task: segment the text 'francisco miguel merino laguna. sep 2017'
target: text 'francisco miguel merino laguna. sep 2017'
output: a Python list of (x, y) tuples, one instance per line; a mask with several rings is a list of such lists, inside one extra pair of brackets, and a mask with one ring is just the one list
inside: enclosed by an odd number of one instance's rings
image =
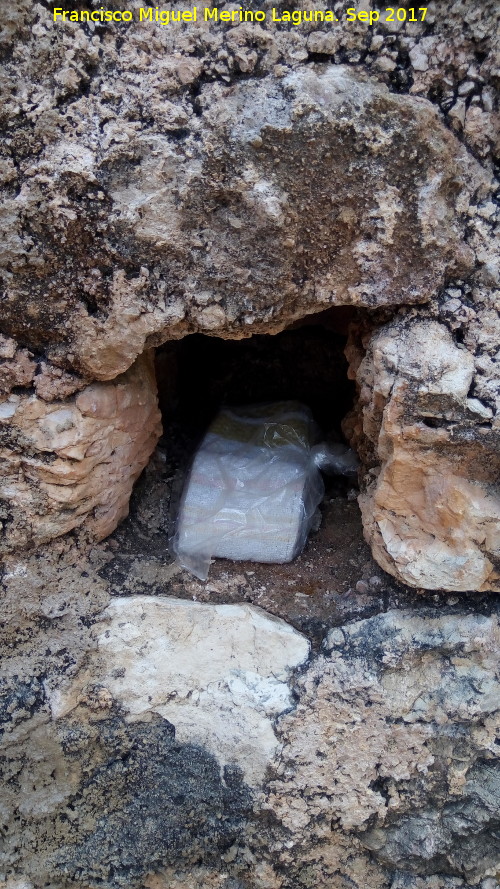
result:
[(316, 23), (363, 22), (371, 27), (379, 21), (388, 22), (425, 22), (428, 7), (388, 7), (382, 10), (358, 11), (356, 7), (350, 7), (339, 18), (332, 10), (306, 10), (282, 11), (273, 7), (270, 11), (238, 9), (234, 10), (220, 10), (216, 8), (194, 6), (188, 9), (181, 10), (147, 7), (134, 10), (108, 10), (103, 7), (92, 11), (55, 8), (53, 12), (53, 21), (58, 22), (130, 23), (157, 23), (164, 26), (185, 23), (194, 23), (202, 21), (226, 24), (238, 24), (244, 22), (271, 22), (277, 24), (299, 26), (304, 23)]

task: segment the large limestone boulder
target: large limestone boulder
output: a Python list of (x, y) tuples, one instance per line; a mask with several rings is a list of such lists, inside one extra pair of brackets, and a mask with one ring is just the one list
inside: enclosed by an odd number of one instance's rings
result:
[(343, 66), (300, 67), (283, 77), (246, 80), (229, 86), (216, 82), (202, 87), (195, 109), (167, 125), (158, 113), (145, 128), (123, 118), (118, 132), (105, 123), (110, 110), (98, 88), (104, 75), (94, 78), (92, 97), (75, 108), (79, 123), (76, 132), (55, 126), (38, 156), (23, 161), (17, 175), (20, 192), (6, 203), (4, 264), (10, 269), (2, 322), (7, 333), (27, 346), (44, 349), (52, 361), (92, 379), (108, 380), (125, 371), (144, 348), (196, 330), (234, 338), (278, 330), (291, 320), (333, 305), (382, 306), (421, 303), (430, 300), (446, 278), (465, 275), (474, 265), (474, 254), (464, 240), (467, 208), (486, 185), (482, 169), (440, 121), (435, 108), (425, 100), (398, 95)]
[(144, 721), (156, 714), (175, 726), (177, 741), (200, 744), (217, 757), (222, 765), (238, 765), (247, 783), (258, 787), (264, 779), (267, 767), (280, 750), (273, 724), (277, 716), (291, 708), (293, 702), (287, 682), (293, 670), (307, 660), (311, 649), (308, 640), (283, 621), (247, 605), (209, 605), (180, 600), (145, 596), (116, 598), (112, 601), (95, 630), (99, 655), (98, 677), (93, 663), (70, 686), (54, 688), (49, 697), (53, 717), (59, 719), (68, 715), (80, 704), (88, 701), (98, 680), (101, 700), (117, 700), (130, 721)]

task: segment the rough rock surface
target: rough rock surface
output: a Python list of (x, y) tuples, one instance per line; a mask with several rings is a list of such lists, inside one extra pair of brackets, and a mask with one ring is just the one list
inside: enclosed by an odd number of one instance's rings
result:
[[(499, 788), (497, 775), (500, 686), (497, 657), (500, 629), (497, 610), (478, 614), (455, 605), (390, 610), (328, 629), (321, 649), (290, 676), (287, 669), (307, 657), (308, 641), (286, 624), (247, 606), (221, 606), (147, 596), (115, 598), (103, 612), (111, 588), (103, 579), (96, 553), (80, 551), (80, 563), (75, 565), (75, 549), (60, 543), (58, 554), (46, 549), (42, 571), (35, 553), (19, 567), (12, 559), (4, 582), (5, 680), (2, 693), (4, 787), (1, 806), (5, 833), (0, 872), (10, 889), (23, 879), (28, 889), (98, 889), (196, 889), (231, 885), (240, 889), (366, 889), (497, 889)], [(271, 721), (273, 744), (262, 744), (248, 712)], [(244, 694), (226, 692), (232, 681), (247, 686)], [(198, 712), (186, 722), (183, 717), (184, 703)], [(241, 744), (244, 725), (249, 729), (247, 753)], [(168, 696), (166, 718), (155, 713)]]
[(151, 354), (144, 353), (129, 370), (110, 383), (94, 383), (65, 401), (47, 401), (30, 393), (12, 393), (0, 403), (2, 478), (0, 482), (0, 499), (4, 529), (0, 550), (22, 549), (51, 539), (76, 527), (86, 520), (89, 528), (98, 539), (110, 533), (127, 513), (132, 486), (147, 462), (156, 445), (161, 429)]
[[(498, 725), (499, 679), (495, 662), (499, 641), (498, 618), (389, 611), (385, 614), (331, 630), (325, 642), (327, 654), (318, 658), (299, 681), (300, 700), (297, 709), (279, 723), (285, 742), (277, 778), (270, 783), (266, 803), (290, 833), (295, 847), (281, 852), (282, 860), (294, 862), (299, 885), (324, 885), (343, 886), (364, 884), (377, 887), (421, 885), (412, 874), (437, 874), (434, 884), (440, 888), (455, 885), (451, 877), (460, 877), (472, 885), (497, 872), (500, 849), (494, 836), (498, 813), (498, 761), (496, 753)], [(387, 883), (379, 864), (396, 869), (393, 882)], [(363, 860), (365, 849), (371, 853), (371, 861)]]
[[(415, 458), (413, 445), (388, 463), (383, 444), (372, 449), (382, 469), (375, 499), (369, 475), (363, 510), (367, 534), (383, 565), (411, 584), (431, 588), (495, 588), (497, 545), (479, 518), (469, 523), (473, 510), (489, 508), (493, 466), (479, 479), (476, 464), (487, 464), (494, 446), (491, 436), (470, 427), (494, 423), (499, 411), (497, 258), (493, 238), (494, 97), (495, 7), (487, 2), (478, 13), (462, 2), (452, 11), (430, 10), (425, 23), (377, 21), (376, 27), (346, 22), (337, 3), (338, 27), (327, 29), (306, 21), (290, 30), (276, 23), (223, 25), (201, 20), (185, 28), (135, 21), (130, 27), (57, 21), (45, 5), (19, 2), (2, 27), (7, 59), (2, 75), (5, 119), (2, 226), (4, 230), (0, 387), (42, 418), (55, 400), (60, 411), (74, 411), (74, 394), (95, 380), (113, 380), (127, 371), (144, 349), (195, 331), (234, 338), (278, 330), (295, 319), (339, 303), (374, 309), (418, 304), (462, 338), (461, 360), (467, 372), (474, 357), (469, 409), (455, 416), (448, 453), (437, 431), (420, 450), (430, 455), (440, 441), (439, 474), (455, 487), (454, 460), (465, 453), (472, 472), (462, 506), (453, 509), (456, 534), (448, 541), (445, 515), (422, 509), (407, 492), (403, 462)], [(131, 485), (154, 435), (131, 472), (127, 450), (115, 450), (114, 506), (102, 514), (99, 495), (82, 503), (81, 491), (102, 488), (98, 465), (80, 459), (77, 487), (56, 515), (55, 499), (44, 500), (37, 469), (7, 488), (16, 516), (4, 507), (8, 546), (22, 546), (63, 532), (89, 516), (88, 527), (105, 534), (124, 513)], [(3, 420), (11, 462), (24, 466), (31, 440), (18, 437), (25, 419), (22, 406), (11, 419), (12, 401)], [(438, 524), (437, 571), (430, 552), (414, 554), (433, 535)], [(112, 417), (102, 437), (111, 439), (122, 421)], [(414, 478), (431, 496), (430, 472)], [(450, 553), (462, 548), (467, 555), (463, 571)], [(21, 499), (26, 518), (16, 515)], [(425, 386), (424, 360), (418, 372)], [(140, 3), (131, 3), (137, 20)]]
[(476, 398), (469, 397), (474, 371), (474, 356), (462, 345), (457, 345), (446, 326), (434, 320), (413, 319), (387, 325), (374, 334), (356, 373), (360, 393), (356, 419), (345, 424), (361, 450), (372, 447), (374, 468), (360, 500), (366, 534), (378, 563), (409, 585), (431, 589), (445, 588), (458, 591), (491, 589), (500, 590), (500, 423), (493, 419), (493, 410)]
[[(488, 176), (442, 123), (430, 102), (398, 95), (341, 65), (299, 67), (281, 77), (248, 78), (236, 84), (204, 83), (187, 113), (185, 102), (171, 109), (172, 122), (152, 103), (148, 127), (141, 126), (131, 103), (128, 112), (110, 116), (106, 74), (96, 58), (88, 98), (69, 104), (76, 131), (65, 114), (56, 113), (34, 156), (24, 157), (15, 178), (21, 191), (7, 202), (4, 262), (6, 282), (3, 322), (6, 332), (35, 349), (44, 348), (53, 361), (95, 379), (109, 379), (126, 370), (145, 346), (198, 330), (233, 337), (279, 329), (290, 321), (335, 303), (373, 306), (421, 303), (429, 300), (445, 280), (470, 273), (475, 257), (465, 240), (468, 207), (488, 194)], [(40, 13), (38, 47), (55, 32), (49, 16)], [(60, 40), (84, 39), (82, 29), (60, 25)], [(95, 39), (86, 51), (98, 55)]]
[(239, 765), (247, 784), (257, 785), (263, 781), (267, 765), (278, 752), (279, 746), (273, 730), (272, 720), (292, 705), (288, 680), (291, 670), (309, 658), (309, 642), (286, 623), (248, 606), (225, 605), (213, 606), (173, 599), (149, 597), (124, 597), (114, 600), (104, 614), (102, 625), (94, 630), (98, 635), (97, 664), (90, 662), (87, 672), (65, 692), (58, 688), (48, 697), (54, 719), (67, 714), (80, 702), (85, 701), (86, 688), (93, 689), (98, 675), (100, 698), (115, 699), (129, 719), (143, 720), (156, 713), (175, 725), (177, 740), (200, 744), (217, 756), (224, 765)]
[[(2, 604), (0, 889), (500, 889), (498, 602), (488, 590), (498, 585), (498, 515), (494, 489), (500, 409), (497, 199), (499, 10), (496, 0), (429, 3), (425, 22), (346, 22), (341, 0), (331, 3), (340, 23), (272, 24), (272, 0), (251, 4), (268, 12), (266, 24), (206, 23), (184, 26), (51, 23), (53, 3), (16, 0), (2, 7), (0, 18), (0, 227), (2, 231), (0, 363), (2, 450), (10, 474), (1, 513), (9, 549), (0, 573)], [(278, 330), (290, 321), (343, 302), (359, 307), (349, 342), (350, 372), (360, 389), (346, 427), (364, 462), (362, 507), (366, 533), (377, 559), (393, 576), (377, 570), (361, 537), (354, 502), (331, 497), (323, 528), (297, 562), (280, 572), (277, 567), (219, 565), (207, 585), (189, 579), (165, 557), (166, 480), (136, 492), (133, 516), (109, 540), (91, 545), (86, 528), (105, 534), (125, 511), (130, 488), (157, 434), (154, 387), (142, 358), (143, 347), (197, 330), (230, 338)], [(188, 649), (193, 623), (149, 626), (146, 647), (125, 652), (121, 634), (164, 595), (203, 602), (208, 624), (223, 630), (213, 641), (220, 670), (208, 684), (203, 645)], [(263, 606), (296, 629), (274, 624), (264, 653), (248, 637), (250, 603)], [(176, 699), (163, 701), (161, 679), (183, 686), (196, 718), (184, 721)], [(162, 629), (176, 653), (194, 652), (181, 677), (160, 654)], [(302, 659), (274, 649), (275, 634), (312, 654), (291, 676), (285, 667)], [(62, 507), (53, 470), (82, 478)], [(253, 757), (242, 759), (242, 730), (265, 722), (265, 744), (247, 738)], [(139, 711), (132, 716), (128, 670), (143, 670)], [(117, 392), (136, 404), (124, 425), (116, 410)], [(165, 715), (143, 708), (150, 687), (161, 699)], [(47, 433), (60, 411), (77, 426)], [(76, 530), (32, 551), (25, 547), (71, 528)], [(246, 674), (235, 695), (231, 662)], [(80, 405), (102, 404), (102, 417), (79, 411)], [(358, 10), (374, 12), (385, 4), (359, 0)], [(271, 685), (287, 712), (262, 695)], [(214, 604), (235, 609), (222, 622)], [(308, 2), (289, 0), (295, 12), (308, 10)], [(56, 700), (72, 707), (56, 717)]]

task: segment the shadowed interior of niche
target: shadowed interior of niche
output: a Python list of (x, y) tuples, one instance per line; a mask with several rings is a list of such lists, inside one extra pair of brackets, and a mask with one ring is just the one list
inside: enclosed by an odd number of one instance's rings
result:
[(354, 383), (347, 378), (347, 363), (344, 353), (348, 325), (354, 312), (349, 307), (306, 317), (284, 331), (274, 335), (258, 335), (242, 340), (228, 340), (197, 334), (166, 344), (156, 351), (156, 368), (159, 402), (164, 424), (163, 446), (169, 447), (173, 433), (195, 440), (201, 436), (221, 405), (242, 405), (293, 399), (308, 405), (323, 433), (341, 439), (341, 422), (352, 406), (354, 395)]

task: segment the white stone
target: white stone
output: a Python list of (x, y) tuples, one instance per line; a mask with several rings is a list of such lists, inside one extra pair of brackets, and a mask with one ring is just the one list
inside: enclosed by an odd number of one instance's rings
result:
[(0, 419), (9, 419), (16, 414), (16, 405), (5, 401), (0, 404)]
[(263, 780), (266, 768), (278, 752), (279, 746), (273, 727), (273, 719), (293, 706), (288, 681), (292, 670), (308, 659), (310, 646), (308, 640), (288, 624), (248, 605), (212, 605), (177, 599), (136, 596), (115, 598), (104, 613), (102, 622), (96, 627), (98, 651), (85, 673), (80, 674), (71, 688), (48, 690), (54, 719), (64, 715), (83, 699), (87, 684), (98, 682), (107, 689), (132, 721), (148, 718), (154, 712), (175, 725), (177, 739), (182, 742), (199, 744), (210, 750), (222, 764), (235, 763), (240, 766), (248, 783), (256, 786)]
[(420, 71), (426, 71), (428, 67), (428, 58), (427, 56), (418, 45), (411, 49), (409, 54), (412, 65), (415, 70)]
[(456, 346), (449, 331), (439, 322), (425, 320), (417, 322), (413, 325), (408, 335), (394, 337), (393, 331), (384, 331), (375, 337), (377, 348), (383, 350), (387, 349), (387, 338), (393, 340), (392, 348), (388, 352), (396, 358), (398, 372), (407, 379), (418, 382), (418, 388), (421, 393), (454, 395), (458, 398), (465, 398), (471, 385), (474, 369), (474, 360), (472, 355), (464, 349)]
[(467, 406), (472, 412), (486, 421), (491, 419), (493, 415), (493, 411), (482, 403), (481, 401), (475, 398), (468, 398), (467, 401)]

